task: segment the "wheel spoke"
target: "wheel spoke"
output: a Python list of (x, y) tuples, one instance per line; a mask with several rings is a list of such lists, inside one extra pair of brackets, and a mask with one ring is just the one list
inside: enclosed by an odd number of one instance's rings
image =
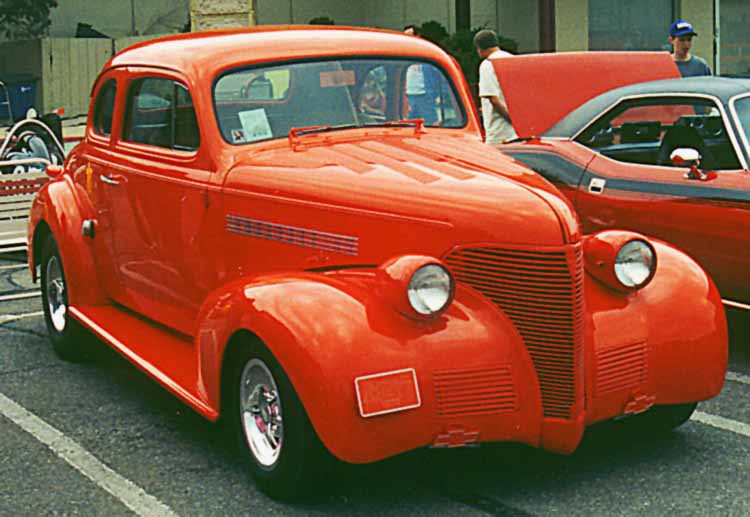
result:
[(259, 359), (252, 359), (245, 365), (240, 380), (240, 388), (243, 431), (249, 447), (257, 462), (264, 466), (269, 467), (277, 461), (281, 452), (283, 436), (283, 418), (281, 402), (278, 393), (278, 389), (272, 374), (264, 362)]

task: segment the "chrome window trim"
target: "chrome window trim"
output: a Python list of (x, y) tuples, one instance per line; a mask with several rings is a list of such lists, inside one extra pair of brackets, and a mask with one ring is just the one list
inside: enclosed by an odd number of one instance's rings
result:
[[(743, 130), (740, 119), (737, 112), (735, 105), (737, 101), (746, 98), (750, 98), (750, 93), (744, 93), (733, 96), (729, 101), (729, 104), (732, 115), (733, 118), (740, 134), (741, 139), (745, 147), (744, 148), (750, 156), (750, 144), (748, 140), (746, 132)], [(746, 163), (744, 169), (748, 169)]]
[(737, 136), (735, 135), (734, 128), (722, 102), (717, 96), (700, 93), (682, 93), (675, 92), (671, 93), (654, 93), (633, 95), (622, 97), (601, 111), (587, 124), (570, 139), (575, 140), (591, 126), (603, 117), (607, 113), (620, 104), (631, 100), (646, 99), (671, 98), (700, 98), (713, 101), (719, 108), (724, 124), (727, 129), (733, 148), (742, 168), (747, 171), (748, 165), (744, 154), (739, 147)]

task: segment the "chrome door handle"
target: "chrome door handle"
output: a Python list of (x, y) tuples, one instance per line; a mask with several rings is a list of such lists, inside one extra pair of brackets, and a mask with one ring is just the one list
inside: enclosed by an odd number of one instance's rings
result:
[(606, 180), (602, 178), (592, 178), (588, 188), (588, 192), (594, 194), (601, 194), (604, 190), (606, 184)]
[(117, 180), (111, 177), (103, 174), (99, 176), (101, 182), (102, 182), (109, 185), (113, 185), (115, 186), (120, 184), (121, 183)]

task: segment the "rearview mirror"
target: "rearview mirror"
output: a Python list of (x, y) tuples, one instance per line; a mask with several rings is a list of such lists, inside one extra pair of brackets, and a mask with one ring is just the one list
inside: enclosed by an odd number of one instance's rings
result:
[(700, 154), (696, 149), (690, 148), (676, 148), (670, 155), (670, 161), (675, 166), (681, 166), (699, 162), (702, 158)]

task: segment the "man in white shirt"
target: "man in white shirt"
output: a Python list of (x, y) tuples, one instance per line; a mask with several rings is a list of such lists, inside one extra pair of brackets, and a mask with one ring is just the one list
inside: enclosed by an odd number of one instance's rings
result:
[(474, 44), (482, 61), (479, 68), (479, 95), (481, 99), (482, 116), (485, 130), (485, 143), (496, 145), (517, 137), (512, 125), (507, 106), (492, 64), (489, 59), (504, 56), (511, 56), (511, 54), (500, 49), (496, 33), (491, 30), (481, 30), (474, 36)]

